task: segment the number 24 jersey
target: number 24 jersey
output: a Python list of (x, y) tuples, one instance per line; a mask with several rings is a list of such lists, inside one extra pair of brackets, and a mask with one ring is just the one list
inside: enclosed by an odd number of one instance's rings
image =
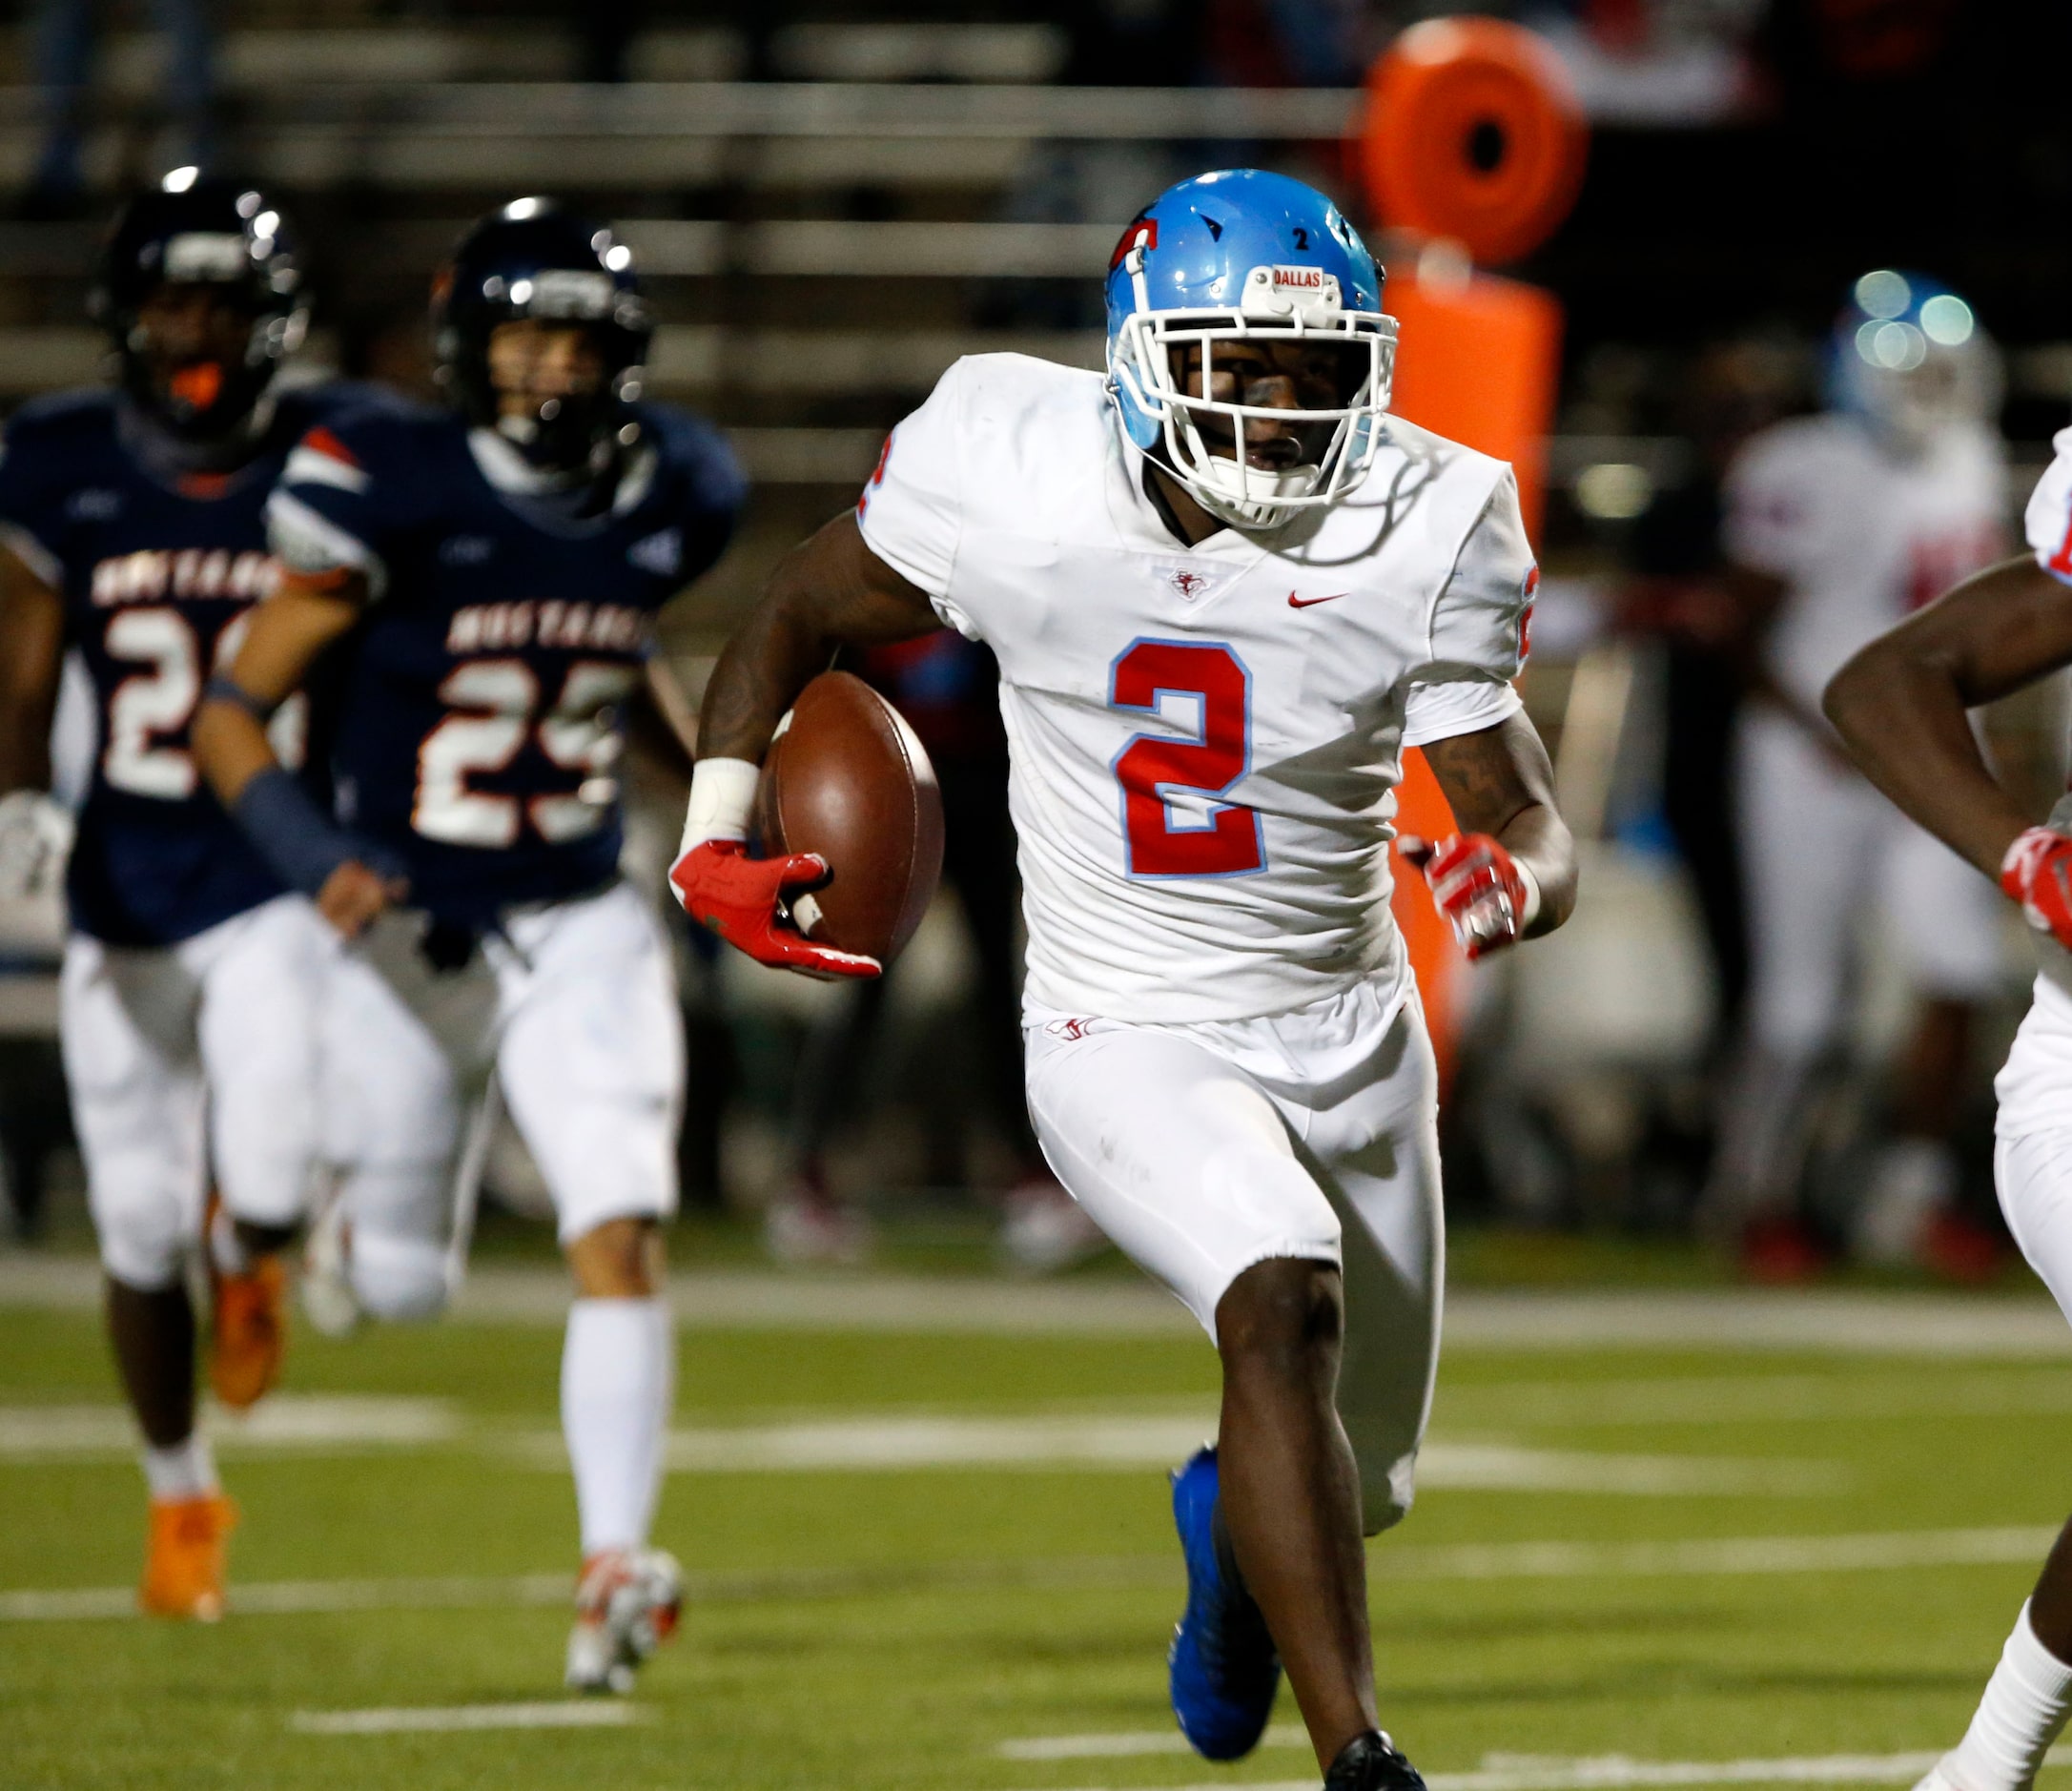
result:
[(1189, 549), (1169, 533), (1141, 487), (1143, 457), (1123, 439), (1100, 376), (1005, 354), (962, 360), (896, 431), (859, 505), (859, 528), (876, 555), (930, 595), (942, 619), (997, 654), (1029, 937), (1029, 1010), (1162, 1023), (1241, 1019), (1289, 1011), (1379, 976), (1408, 987), (1403, 950), (1389, 912), (1389, 853), (1402, 748), (1491, 727), (1514, 711), (1535, 572), (1509, 467), (1393, 418), (1366, 478), (1344, 502), (1265, 535), (1224, 529)]
[(625, 712), (653, 645), (656, 610), (720, 556), (745, 494), (741, 474), (722, 437), (697, 418), (659, 406), (640, 406), (641, 440), (626, 452), (607, 504), (585, 516), (510, 488), (511, 450), (453, 413), (396, 406), (353, 417), (309, 436), (293, 453), (269, 512), (275, 541), (291, 565), (353, 566), (367, 572), (372, 598), (341, 666), (332, 760), (339, 818), (397, 854), (408, 869), (412, 902), (465, 926), (489, 925), (503, 907), (569, 898), (599, 887), (614, 875), (623, 837), (619, 778)]
[(279, 568), (267, 547), (262, 506), (295, 440), (339, 410), (370, 401), (368, 389), (335, 385), (279, 393), (267, 434), (245, 465), (220, 475), (157, 469), (148, 425), (109, 391), (64, 395), (27, 405), (9, 423), (0, 469), (0, 537), (63, 599), (67, 645), (81, 654), (95, 693), (99, 740), (67, 876), (73, 926), (113, 945), (159, 946), (189, 937), (281, 893), (281, 886), (211, 794), (190, 752), (189, 730), (208, 675), (230, 661), (254, 607), (273, 592)]

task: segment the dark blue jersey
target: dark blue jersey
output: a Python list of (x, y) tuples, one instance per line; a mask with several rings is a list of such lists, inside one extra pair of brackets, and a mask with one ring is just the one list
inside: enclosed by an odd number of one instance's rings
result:
[(114, 945), (152, 946), (179, 941), (280, 893), (280, 884), (209, 793), (190, 751), (189, 730), (207, 677), (233, 655), (249, 611), (274, 588), (280, 568), (267, 547), (263, 506), (295, 442), (342, 407), (368, 401), (366, 391), (336, 386), (282, 392), (256, 457), (229, 473), (182, 473), (125, 401), (104, 391), (66, 395), (28, 404), (9, 422), (0, 461), (0, 536), (63, 596), (68, 645), (81, 653), (97, 695), (98, 747), (68, 871), (73, 925)]
[(276, 542), (300, 566), (355, 566), (367, 571), (373, 598), (341, 669), (332, 757), (338, 818), (404, 860), (415, 902), (443, 918), (482, 927), (506, 906), (567, 898), (602, 885), (615, 873), (623, 836), (618, 775), (627, 705), (653, 646), (655, 612), (723, 551), (744, 495), (744, 480), (722, 437), (688, 414), (650, 405), (636, 412), (642, 429), (608, 497), (588, 516), (557, 498), (520, 496), (484, 472), (510, 450), (448, 411), (368, 412), (315, 432), (292, 455), (271, 511)]

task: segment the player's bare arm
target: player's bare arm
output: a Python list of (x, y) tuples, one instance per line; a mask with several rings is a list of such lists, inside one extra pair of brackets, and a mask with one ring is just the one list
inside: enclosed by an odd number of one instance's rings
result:
[(0, 792), (47, 789), (50, 779), (49, 739), (56, 700), (63, 649), (64, 618), (61, 599), (14, 552), (0, 545)]
[(939, 626), (927, 595), (869, 549), (851, 513), (845, 512), (822, 527), (780, 563), (757, 607), (722, 653), (707, 691), (702, 712), (700, 756), (760, 761), (781, 716), (809, 680), (826, 669), (839, 648), (881, 645), (924, 635)]
[(1564, 923), (1574, 907), (1578, 872), (1572, 836), (1554, 806), (1551, 766), (1538, 732), (1523, 714), (1513, 714), (1491, 728), (1430, 742), (1422, 750), (1465, 835), (1483, 835), (1496, 841), (1529, 876), (1538, 896), (1517, 936), (1529, 938), (1550, 932)]
[(650, 725), (648, 731), (665, 734), (672, 750), (670, 756), (678, 759), (686, 773), (697, 755), (699, 726), (698, 713), (672, 665), (658, 651), (645, 665), (642, 689), (645, 700), (637, 706), (637, 713)]
[(780, 563), (756, 608), (725, 648), (708, 687), (700, 725), (700, 750), (680, 856), (669, 876), (688, 914), (760, 961), (817, 976), (875, 976), (882, 967), (873, 959), (812, 944), (779, 912), (783, 900), (824, 885), (830, 874), (824, 860), (808, 853), (757, 860), (747, 856), (748, 823), (762, 758), (786, 710), (841, 647), (876, 645), (916, 637), (939, 626), (926, 595), (870, 550), (851, 513), (831, 521)]
[(2008, 694), (2072, 662), (2072, 589), (2025, 555), (1975, 575), (1860, 650), (1827, 686), (1823, 707), (1857, 764), (1899, 808), (1986, 874), (1998, 878), (2010, 847), (2031, 822), (1987, 767), (1965, 712)]
[[(323, 650), (350, 631), (360, 616), (367, 594), (364, 575), (349, 571), (317, 578), (289, 572), (275, 596), (259, 608), (224, 683), (213, 685), (194, 722), (193, 738), (196, 761), (226, 810), (237, 815), (258, 778), (283, 773), (262, 720), (299, 687)], [(403, 893), (403, 885), (356, 857), (349, 857), (330, 871), (314, 896), (320, 913), (346, 937), (356, 937)]]

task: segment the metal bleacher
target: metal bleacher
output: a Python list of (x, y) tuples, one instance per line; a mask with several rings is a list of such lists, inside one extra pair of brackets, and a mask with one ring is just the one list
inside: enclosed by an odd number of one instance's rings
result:
[[(1096, 366), (1101, 341), (1087, 301), (1119, 224), (1141, 196), (1125, 179), (1099, 212), (1030, 196), (1052, 163), (1077, 155), (1141, 160), (1155, 191), (1169, 143), (1237, 145), (1269, 161), (1341, 138), (1357, 103), (1352, 92), (1054, 87), (1070, 47), (1057, 27), (831, 20), (778, 29), (758, 53), (778, 80), (736, 81), (749, 54), (737, 30), (693, 23), (657, 26), (633, 42), (623, 85), (572, 82), (577, 49), (565, 30), (532, 19), (456, 25), (350, 17), (349, 4), (324, 9), (324, 24), (283, 25), (260, 4), (234, 5), (218, 51), (227, 166), (272, 183), (293, 202), (316, 246), (320, 307), (311, 359), (411, 381), (422, 377), (420, 319), (427, 277), (469, 216), (519, 192), (548, 191), (612, 219), (634, 249), (661, 324), (649, 373), (653, 392), (695, 404), (730, 428), (760, 491), (742, 546), (713, 584), (705, 636), (734, 607), (772, 551), (867, 474), (884, 431), (959, 354), (1004, 347)], [(93, 222), (0, 224), (0, 403), (97, 377), (104, 350), (79, 310)], [(153, 172), (152, 40), (117, 37), (105, 46), (85, 166), (99, 197)], [(19, 191), (34, 158), (37, 106), (19, 51), (0, 63), (0, 182)]]

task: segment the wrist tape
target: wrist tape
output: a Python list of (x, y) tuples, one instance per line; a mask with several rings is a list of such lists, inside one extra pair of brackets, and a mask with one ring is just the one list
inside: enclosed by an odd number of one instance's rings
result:
[(758, 766), (747, 760), (716, 757), (700, 759), (694, 766), (687, 815), (678, 855), (713, 839), (746, 841), (761, 772)]
[(390, 854), (372, 849), (329, 820), (295, 776), (277, 764), (261, 770), (249, 780), (233, 809), (233, 817), (263, 859), (287, 886), (315, 898), (338, 866), (356, 859), (383, 875), (400, 875), (400, 869)]

